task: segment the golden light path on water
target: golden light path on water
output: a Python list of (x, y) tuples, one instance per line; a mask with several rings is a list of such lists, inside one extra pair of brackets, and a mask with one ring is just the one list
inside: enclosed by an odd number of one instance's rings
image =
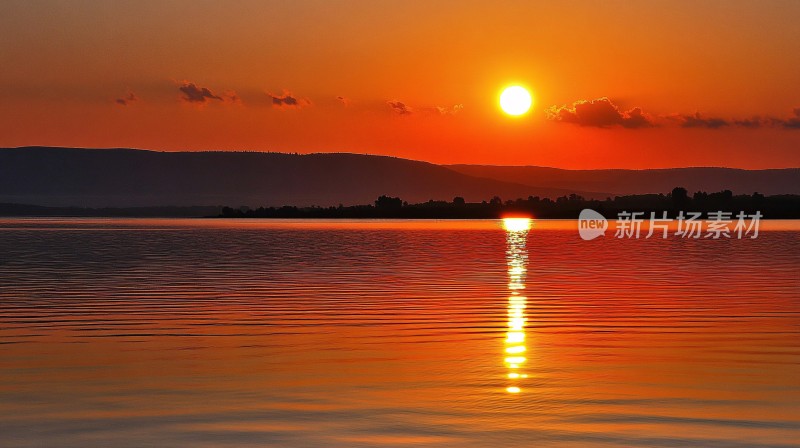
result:
[(510, 292), (508, 300), (508, 326), (504, 346), (504, 362), (508, 370), (508, 384), (506, 391), (512, 394), (521, 393), (520, 383), (529, 376), (523, 372), (523, 367), (527, 359), (525, 354), (527, 353), (525, 327), (526, 322), (525, 311), (527, 299), (524, 294), (527, 265), (527, 253), (526, 244), (528, 232), (531, 227), (531, 218), (504, 218), (503, 223), (506, 234), (507, 247), (506, 252), (508, 271), (508, 288)]

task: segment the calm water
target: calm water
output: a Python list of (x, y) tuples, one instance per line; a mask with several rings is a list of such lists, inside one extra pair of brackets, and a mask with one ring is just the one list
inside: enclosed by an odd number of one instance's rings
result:
[(580, 240), (572, 223), (537, 223), (531, 231), (507, 231), (496, 221), (426, 222), (318, 222), (187, 220), (0, 220), (0, 447), (407, 446), (623, 446), (784, 447), (800, 443), (800, 224), (783, 222), (754, 240)]

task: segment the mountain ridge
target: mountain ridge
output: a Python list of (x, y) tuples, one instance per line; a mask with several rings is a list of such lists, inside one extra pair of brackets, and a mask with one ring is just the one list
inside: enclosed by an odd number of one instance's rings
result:
[(784, 168), (749, 170), (737, 168), (717, 167), (688, 167), (643, 169), (639, 170), (626, 169), (571, 170), (558, 168), (531, 166), (474, 165), (457, 164), (445, 166), (461, 173), (491, 179), (504, 179), (512, 182), (526, 184), (536, 183), (539, 187), (562, 188), (567, 184), (571, 188), (610, 192), (614, 195), (644, 194), (666, 192), (677, 186), (685, 187), (690, 193), (698, 191), (708, 192), (730, 190), (737, 194), (748, 194), (756, 192), (769, 195), (778, 194), (800, 194), (800, 168)]
[(50, 206), (116, 207), (214, 205), (251, 206), (312, 205), (327, 206), (371, 203), (380, 195), (398, 196), (407, 201), (450, 200), (459, 195), (469, 201), (487, 200), (495, 196), (513, 198), (533, 196), (554, 197), (575, 193), (590, 197), (604, 197), (605, 193), (538, 187), (470, 176), (431, 163), (394, 157), (338, 153), (293, 154), (269, 152), (236, 152), (220, 151), (170, 152), (124, 148), (94, 149), (59, 147), (0, 148), (0, 201)]
[(667, 193), (677, 186), (687, 188), (690, 192), (731, 190), (735, 193), (800, 194), (800, 168), (757, 170), (715, 167), (699, 167), (633, 170), (618, 169), (578, 170), (530, 166), (442, 165), (390, 156), (341, 152), (300, 154), (250, 151), (207, 151), (179, 152), (126, 148), (35, 147), (0, 148), (0, 202), (52, 206), (100, 207), (202, 206), (207, 205), (250, 206), (326, 206), (368, 204), (381, 195), (395, 196), (412, 203), (463, 197), (469, 202), (478, 202), (498, 196), (506, 200), (535, 196), (551, 198), (574, 194), (593, 200), (628, 194)]

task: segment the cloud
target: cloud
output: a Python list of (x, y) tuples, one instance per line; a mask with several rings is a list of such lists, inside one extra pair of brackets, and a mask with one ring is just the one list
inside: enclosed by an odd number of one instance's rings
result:
[(623, 114), (623, 120), (622, 125), (627, 128), (636, 128), (651, 127), (655, 126), (652, 120), (639, 107), (635, 107), (628, 111)]
[(630, 129), (652, 127), (662, 124), (672, 124), (687, 129), (707, 129), (714, 130), (726, 128), (758, 129), (763, 128), (781, 128), (789, 130), (800, 130), (800, 107), (793, 109), (792, 116), (786, 118), (766, 117), (757, 115), (742, 119), (726, 118), (715, 116), (707, 116), (697, 112), (690, 114), (680, 113), (654, 116), (643, 112), (641, 108), (635, 107), (627, 111), (623, 112), (606, 97), (593, 100), (582, 100), (574, 102), (571, 106), (552, 106), (545, 111), (549, 120), (603, 128), (618, 126)]
[(409, 115), (414, 111), (404, 103), (399, 101), (387, 101), (387, 104), (392, 110), (400, 115)]
[(236, 104), (241, 104), (241, 99), (236, 92), (237, 91), (232, 90), (228, 90), (224, 92), (222, 96), (224, 101)]
[(392, 111), (400, 115), (407, 115), (419, 113), (422, 114), (447, 115), (455, 115), (463, 109), (463, 104), (457, 104), (450, 106), (425, 106), (413, 107), (413, 108), (404, 102), (393, 100), (391, 100), (386, 102), (386, 103)]
[(434, 106), (433, 111), (441, 115), (454, 115), (463, 110), (463, 104), (458, 104), (451, 106)]
[(605, 128), (615, 126), (621, 126), (630, 129), (652, 127), (654, 126), (653, 120), (638, 107), (623, 112), (605, 96), (594, 100), (580, 100), (575, 102), (570, 106), (551, 106), (546, 112), (548, 119), (561, 122), (572, 123), (582, 126), (597, 127)]
[(732, 124), (727, 120), (722, 118), (714, 117), (707, 118), (702, 116), (699, 112), (692, 115), (680, 114), (671, 117), (675, 120), (678, 121), (681, 127), (686, 128), (700, 128), (717, 129), (729, 126)]
[(772, 121), (771, 119), (762, 119), (759, 115), (751, 118), (745, 119), (737, 119), (732, 121), (731, 124), (735, 126), (747, 128), (754, 129), (770, 125)]
[(199, 87), (195, 84), (184, 80), (178, 89), (185, 95), (181, 99), (189, 103), (204, 104), (211, 100), (225, 101), (222, 97), (214, 94), (207, 88), (203, 87)]
[(125, 96), (115, 99), (115, 103), (122, 106), (127, 106), (134, 102), (138, 101), (139, 100), (138, 96), (133, 93), (134, 92), (129, 91)]
[(274, 95), (270, 93), (266, 94), (271, 98), (271, 100), (273, 107), (284, 108), (299, 108), (312, 105), (310, 100), (303, 98), (304, 99), (299, 99), (288, 91), (284, 90), (282, 95)]
[(675, 115), (668, 117), (679, 122), (681, 127), (688, 128), (696, 128), (719, 129), (725, 127), (738, 127), (750, 129), (767, 128), (782, 128), (791, 130), (800, 129), (800, 107), (793, 109), (793, 116), (787, 118), (765, 117), (755, 116), (745, 119), (726, 119), (715, 117), (707, 118), (698, 113), (691, 115)]
[(270, 94), (272, 101), (273, 105), (282, 106), (298, 106), (298, 100), (290, 95), (278, 96), (274, 96)]
[(781, 121), (782, 126), (787, 129), (800, 129), (800, 108), (794, 108), (793, 110), (794, 116), (787, 119)]
[[(768, 117), (764, 119), (756, 118), (752, 120), (758, 120), (759, 125), (765, 127), (775, 127), (790, 130), (800, 130), (800, 108), (794, 108), (792, 111), (793, 115), (787, 118)], [(736, 125), (745, 126), (745, 122), (750, 122), (748, 120), (736, 121)], [(747, 126), (750, 127), (757, 127), (755, 126)]]

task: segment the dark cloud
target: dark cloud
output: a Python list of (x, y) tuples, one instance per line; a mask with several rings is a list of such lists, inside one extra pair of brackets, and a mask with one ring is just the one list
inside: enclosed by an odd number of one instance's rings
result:
[(678, 121), (683, 128), (699, 128), (718, 129), (724, 127), (730, 126), (730, 122), (722, 118), (712, 117), (704, 117), (698, 112), (692, 115), (677, 115), (673, 118)]
[(696, 128), (719, 129), (725, 127), (737, 127), (750, 129), (769, 128), (800, 129), (800, 108), (796, 108), (792, 111), (794, 116), (786, 118), (766, 117), (755, 116), (745, 119), (726, 119), (715, 117), (710, 118), (702, 116), (699, 112), (692, 115), (675, 115), (667, 117), (678, 122), (682, 128)]
[(800, 108), (793, 108), (793, 116), (786, 118), (782, 118), (770, 117), (762, 119), (758, 117), (754, 117), (753, 119), (745, 120), (738, 120), (733, 123), (739, 126), (754, 128), (757, 127), (771, 127), (782, 128), (792, 130), (800, 130)]
[(653, 127), (655, 123), (638, 107), (622, 113), (617, 106), (605, 97), (593, 100), (582, 100), (574, 102), (571, 106), (552, 106), (545, 112), (550, 120), (576, 124), (581, 126), (602, 127), (620, 126), (631, 129)]
[(635, 128), (652, 127), (655, 125), (648, 116), (638, 107), (634, 107), (634, 108), (624, 113), (623, 116), (622, 126), (628, 128)]
[(274, 95), (268, 92), (268, 96), (271, 98), (272, 106), (282, 108), (284, 107), (291, 108), (298, 108), (311, 105), (310, 100), (306, 99), (299, 99), (291, 94), (290, 92), (284, 91), (282, 95)]
[(387, 101), (387, 105), (395, 112), (401, 115), (408, 115), (412, 113), (412, 109), (403, 102), (395, 101)]
[(273, 105), (282, 106), (297, 106), (298, 104), (297, 99), (289, 95), (281, 96), (283, 97), (274, 96), (270, 95), (272, 100)]
[(214, 94), (207, 88), (203, 87), (199, 87), (193, 83), (185, 81), (179, 86), (179, 90), (185, 95), (182, 98), (185, 102), (202, 104), (205, 103), (209, 100), (214, 100), (225, 101), (222, 97)]
[(745, 119), (740, 119), (734, 120), (730, 123), (735, 126), (747, 128), (754, 129), (770, 125), (772, 121), (771, 119), (763, 119), (760, 117), (756, 116), (751, 118)]
[(794, 108), (793, 110), (794, 116), (782, 121), (782, 126), (787, 129), (800, 129), (800, 108)]
[(134, 102), (138, 101), (140, 99), (134, 93), (129, 91), (124, 97), (118, 98), (115, 101), (116, 104), (123, 106), (127, 106)]

